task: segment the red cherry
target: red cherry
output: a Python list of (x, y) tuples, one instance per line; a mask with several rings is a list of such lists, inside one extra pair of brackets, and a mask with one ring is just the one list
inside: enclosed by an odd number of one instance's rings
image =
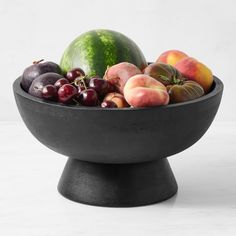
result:
[(107, 93), (116, 92), (117, 91), (117, 87), (113, 84), (111, 82), (107, 81)]
[(86, 75), (85, 74), (84, 71), (80, 68), (73, 68), (73, 69), (67, 72), (66, 77), (70, 83), (74, 81), (77, 77), (81, 77)]
[(100, 96), (102, 96), (106, 94), (108, 89), (108, 85), (107, 81), (103, 79), (98, 77), (93, 77), (95, 78), (91, 78), (89, 82), (89, 88), (91, 88), (95, 90), (98, 94)]
[(78, 94), (79, 94), (84, 90), (86, 89), (84, 85), (81, 85), (77, 87)]
[(73, 102), (73, 97), (74, 99), (77, 94), (77, 90), (73, 85), (69, 84), (64, 84), (63, 86), (59, 88), (58, 93), (58, 97), (60, 102), (65, 103), (69, 103)]
[(56, 100), (57, 98), (57, 90), (55, 86), (50, 84), (45, 86), (44, 86), (42, 90), (42, 97), (45, 99), (52, 100)]
[(95, 90), (93, 89), (86, 89), (82, 91), (81, 92), (78, 97), (78, 101), (81, 105), (88, 106), (97, 106), (99, 101), (98, 100), (98, 96)]
[(69, 82), (66, 78), (62, 78), (58, 80), (57, 80), (54, 85), (57, 89), (57, 90), (65, 84), (69, 84)]

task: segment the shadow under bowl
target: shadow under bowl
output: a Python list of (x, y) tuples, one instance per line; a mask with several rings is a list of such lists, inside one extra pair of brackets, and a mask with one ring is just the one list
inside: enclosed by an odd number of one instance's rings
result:
[(223, 83), (215, 76), (214, 82), (209, 93), (197, 99), (186, 102), (157, 107), (143, 108), (125, 108), (121, 109), (111, 108), (69, 106), (54, 102), (50, 102), (34, 97), (23, 90), (20, 84), (21, 78), (16, 79), (13, 85), (15, 99), (22, 118), (29, 130), (39, 141), (52, 150), (69, 157), (68, 161), (58, 186), (60, 193), (70, 199), (76, 201), (94, 205), (107, 206), (133, 206), (149, 204), (170, 198), (177, 190), (177, 185), (173, 174), (168, 163), (167, 157), (180, 152), (191, 146), (202, 137), (211, 124), (217, 112), (223, 92)]

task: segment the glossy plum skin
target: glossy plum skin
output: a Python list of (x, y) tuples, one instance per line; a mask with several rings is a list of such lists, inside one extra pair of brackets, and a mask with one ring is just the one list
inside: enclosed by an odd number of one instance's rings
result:
[(57, 64), (53, 62), (45, 62), (39, 63), (41, 62), (34, 62), (36, 63), (30, 66), (25, 69), (22, 75), (21, 85), (23, 89), (27, 92), (29, 89), (34, 79), (41, 75), (49, 72), (53, 72), (59, 74), (61, 74), (61, 70), (58, 64)]
[(36, 97), (42, 98), (42, 91), (43, 87), (49, 84), (50, 84), (54, 85), (56, 81), (62, 78), (63, 78), (63, 76), (56, 73), (50, 72), (46, 73), (45, 73), (39, 76), (35, 79), (33, 81), (29, 89), (28, 93)]

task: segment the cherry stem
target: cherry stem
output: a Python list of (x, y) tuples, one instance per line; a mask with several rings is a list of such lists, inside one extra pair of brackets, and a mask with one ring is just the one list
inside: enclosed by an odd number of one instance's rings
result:
[(45, 60), (43, 59), (37, 61), (33, 61), (33, 64), (38, 64), (43, 61)]
[(80, 85), (79, 82), (83, 82), (82, 83), (86, 90), (87, 88), (86, 84), (84, 80), (84, 79), (88, 77), (87, 76), (83, 76), (81, 77), (76, 77), (79, 79), (75, 79), (72, 83), (73, 83), (78, 87)]
[(75, 99), (71, 99), (77, 104), (75, 105), (80, 105), (78, 101)]
[(85, 88), (86, 90), (87, 88), (86, 84), (84, 80), (86, 76), (85, 76), (81, 78), (81, 80)]

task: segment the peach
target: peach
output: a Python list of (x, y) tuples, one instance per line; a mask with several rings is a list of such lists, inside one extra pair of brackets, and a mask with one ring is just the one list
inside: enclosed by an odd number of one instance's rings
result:
[(136, 107), (147, 107), (154, 106), (165, 105), (169, 103), (169, 96), (165, 86), (160, 82), (148, 75), (140, 74), (132, 77), (128, 80), (124, 88), (124, 96), (126, 100), (131, 106)]
[(129, 78), (135, 75), (140, 74), (142, 73), (140, 69), (134, 65), (130, 63), (126, 62), (122, 62), (109, 67), (106, 71), (104, 77), (105, 80), (107, 80), (117, 87), (118, 91), (123, 94), (123, 90), (126, 83)]
[(157, 58), (156, 62), (160, 62), (172, 65), (172, 66), (176, 64), (176, 63), (184, 58), (188, 57), (189, 56), (184, 53), (184, 52), (177, 50), (169, 50), (167, 51), (166, 51), (160, 55), (158, 59)]
[(183, 76), (184, 77), (190, 80), (192, 80), (200, 84), (203, 88), (206, 94), (209, 91), (212, 85), (213, 81), (213, 75), (211, 71), (207, 66), (193, 58), (189, 57), (187, 57), (178, 62), (175, 66), (176, 69), (180, 71), (180, 72)]
[(118, 108), (129, 107), (129, 105), (122, 94), (115, 92), (110, 92), (112, 93), (108, 93), (103, 100), (104, 101), (110, 101), (114, 102), (117, 106)]

